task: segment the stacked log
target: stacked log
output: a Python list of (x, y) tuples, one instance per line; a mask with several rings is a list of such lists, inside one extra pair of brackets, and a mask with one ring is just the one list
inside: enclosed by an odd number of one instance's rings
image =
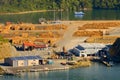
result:
[(51, 46), (52, 45), (61, 38), (37, 38), (34, 42), (38, 41), (36, 42), (42, 42), (46, 44), (50, 41), (51, 42)]
[(98, 36), (103, 36), (103, 32), (101, 31), (86, 31), (82, 30), (80, 31), (81, 30), (77, 31), (73, 34), (73, 36), (78, 37), (85, 37)]
[(93, 36), (95, 37), (91, 37), (86, 40), (86, 42), (91, 43), (95, 43), (93, 42), (100, 43), (108, 43), (106, 44), (110, 43), (108, 44), (113, 44), (118, 37), (120, 37), (120, 36)]
[(36, 38), (34, 37), (25, 38), (17, 36), (12, 38), (12, 43), (15, 44), (24, 44), (22, 43), (27, 41), (30, 42), (34, 42)]
[(56, 32), (55, 32), (43, 32), (39, 34), (39, 37), (42, 38), (58, 38), (62, 36), (58, 33)]
[(35, 30), (35, 26), (32, 24), (10, 24), (12, 25), (8, 27), (10, 31), (11, 30)]
[(78, 30), (93, 29), (109, 29), (111, 27), (120, 27), (120, 22), (107, 22), (105, 23), (92, 23), (86, 24), (81, 27), (78, 28)]
[(28, 36), (28, 33), (22, 33), (22, 37), (25, 38), (29, 37)]
[(38, 29), (41, 30), (66, 30), (67, 28), (67, 26), (62, 24), (58, 24), (56, 25), (47, 25), (40, 28)]

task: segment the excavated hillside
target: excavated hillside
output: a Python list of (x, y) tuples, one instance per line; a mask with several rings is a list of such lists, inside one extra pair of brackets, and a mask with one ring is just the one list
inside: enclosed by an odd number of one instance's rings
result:
[(120, 38), (117, 38), (115, 42), (113, 44), (110, 50), (110, 53), (113, 58), (114, 61), (119, 62), (120, 62)]
[(12, 47), (8, 41), (9, 40), (3, 39), (0, 35), (0, 60), (4, 59), (4, 58), (12, 56), (12, 51), (13, 51)]

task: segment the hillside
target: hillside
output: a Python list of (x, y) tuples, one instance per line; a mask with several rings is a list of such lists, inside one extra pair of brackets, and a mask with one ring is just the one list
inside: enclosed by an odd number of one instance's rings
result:
[(11, 56), (11, 50), (10, 46), (11, 46), (5, 38), (4, 40), (1, 36), (0, 38), (0, 60), (5, 58)]
[(84, 10), (82, 9), (118, 9), (119, 11), (120, 7), (120, 0), (0, 0), (0, 11), (1, 13), (8, 12), (19, 12), (28, 11), (43, 10), (55, 10), (53, 9), (58, 10), (62, 9), (65, 10), (69, 10), (67, 9), (72, 10), (79, 11), (80, 9)]
[(114, 61), (119, 62), (120, 62), (120, 38), (117, 38), (115, 42), (113, 44), (110, 50), (110, 53)]

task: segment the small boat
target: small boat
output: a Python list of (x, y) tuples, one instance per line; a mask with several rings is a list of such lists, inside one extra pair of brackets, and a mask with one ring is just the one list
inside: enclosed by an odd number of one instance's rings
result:
[(79, 12), (75, 12), (75, 15), (84, 15), (85, 13), (81, 11)]

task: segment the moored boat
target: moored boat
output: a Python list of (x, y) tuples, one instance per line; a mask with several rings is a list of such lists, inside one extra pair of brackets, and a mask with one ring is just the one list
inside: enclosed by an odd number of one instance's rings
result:
[(81, 11), (79, 12), (75, 12), (75, 15), (84, 15), (85, 13)]

